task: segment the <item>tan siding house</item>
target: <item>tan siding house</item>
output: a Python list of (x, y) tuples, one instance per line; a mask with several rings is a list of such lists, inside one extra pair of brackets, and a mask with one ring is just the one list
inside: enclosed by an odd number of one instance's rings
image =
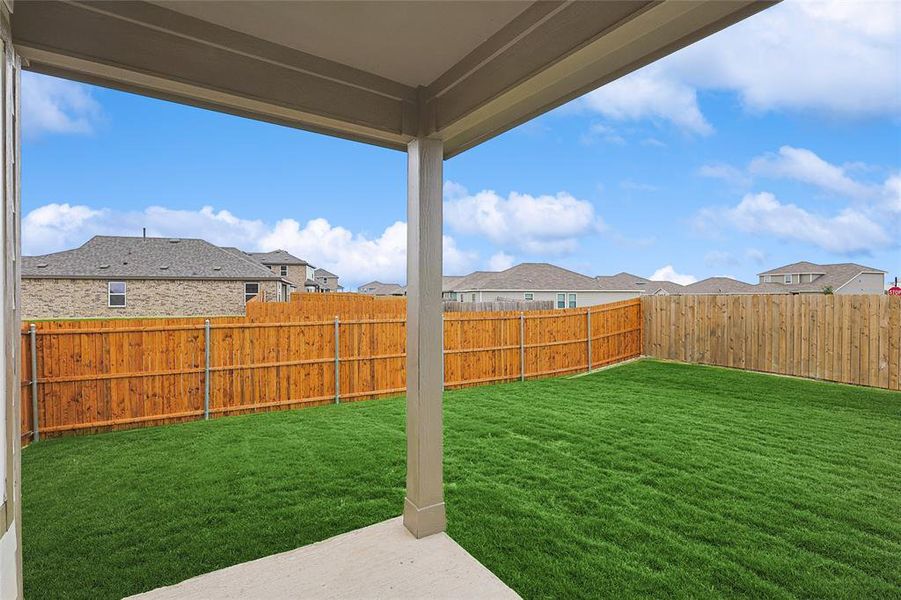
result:
[(315, 278), (315, 267), (304, 260), (296, 257), (284, 250), (276, 250), (268, 252), (253, 252), (245, 253), (280, 277), (288, 281), (294, 289), (291, 291), (300, 291), (313, 292), (320, 291), (319, 286)]
[(253, 260), (198, 239), (181, 239), (96, 236), (79, 248), (46, 255), (22, 257), (22, 315), (24, 319), (143, 317), (160, 316), (244, 315), (246, 302), (253, 299), (272, 301), (287, 298), (289, 283)]
[(537, 301), (553, 301), (556, 308), (571, 308), (598, 305), (638, 297), (639, 293), (631, 290), (604, 290), (596, 279), (547, 263), (522, 263), (500, 272), (479, 271), (445, 282), (443, 293), (444, 298), (454, 298), (462, 302), (491, 302), (500, 300)]
[(885, 271), (853, 263), (819, 264), (802, 261), (780, 267), (758, 274), (758, 286), (767, 289), (771, 293), (822, 293), (828, 290), (835, 294), (883, 294), (885, 287), (884, 281)]

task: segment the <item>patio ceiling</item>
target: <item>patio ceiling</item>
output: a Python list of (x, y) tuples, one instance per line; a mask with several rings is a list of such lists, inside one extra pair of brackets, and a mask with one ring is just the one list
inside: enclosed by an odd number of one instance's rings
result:
[(312, 2), (191, 1), (119, 2), (16, 2), (12, 19), (13, 39), (28, 69), (403, 150), (417, 134), (441, 138), (446, 159), (559, 105), (768, 7), (772, 2), (704, 0), (611, 0), (603, 2), (554, 1)]

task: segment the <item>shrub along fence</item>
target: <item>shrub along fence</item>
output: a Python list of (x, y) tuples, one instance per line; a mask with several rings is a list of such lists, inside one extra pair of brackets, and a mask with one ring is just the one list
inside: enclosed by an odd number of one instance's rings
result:
[[(279, 313), (280, 309), (258, 308), (288, 304), (248, 304), (248, 317), (58, 321), (40, 322), (33, 328), (23, 325), (23, 364), (22, 427), (24, 443), (39, 436), (129, 428), (251, 412), (285, 409), (400, 394), (405, 390), (405, 321), (403, 315), (360, 317), (356, 307), (339, 307), (358, 316), (317, 317), (306, 311)], [(589, 308), (529, 312), (451, 313), (444, 315), (444, 355), (446, 388), (458, 387), (579, 372), (639, 356), (642, 348), (641, 305), (638, 299)]]
[(901, 377), (901, 298), (882, 295), (818, 295), (693, 296), (655, 296), (642, 298), (644, 325), (644, 354), (660, 358), (730, 367), (898, 390)]

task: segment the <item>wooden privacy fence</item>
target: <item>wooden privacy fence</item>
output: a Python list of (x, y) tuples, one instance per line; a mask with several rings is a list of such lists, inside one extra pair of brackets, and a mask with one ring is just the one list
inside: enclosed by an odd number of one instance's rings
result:
[[(78, 321), (44, 322), (23, 330), (22, 432), (25, 443), (39, 436), (135, 427), (232, 414), (283, 409), (399, 394), (405, 390), (405, 321), (403, 316), (272, 320), (253, 317)], [(636, 357), (641, 353), (641, 306), (638, 299), (583, 309), (502, 313), (452, 313), (444, 316), (445, 381), (448, 388), (574, 373)]]
[(554, 301), (550, 300), (545, 301), (507, 300), (501, 300), (482, 302), (464, 302), (448, 300), (443, 301), (443, 308), (444, 312), (471, 312), (514, 311), (550, 310), (555, 308)]
[(819, 295), (682, 296), (655, 296), (642, 298), (645, 335), (644, 354), (661, 358), (716, 365), (898, 390), (901, 377), (901, 298), (882, 295)]

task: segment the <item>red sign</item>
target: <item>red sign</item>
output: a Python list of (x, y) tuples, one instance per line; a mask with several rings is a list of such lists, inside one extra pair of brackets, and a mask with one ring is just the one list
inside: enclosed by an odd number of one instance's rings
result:
[(901, 296), (901, 287), (895, 286), (888, 288), (888, 295), (895, 296)]

